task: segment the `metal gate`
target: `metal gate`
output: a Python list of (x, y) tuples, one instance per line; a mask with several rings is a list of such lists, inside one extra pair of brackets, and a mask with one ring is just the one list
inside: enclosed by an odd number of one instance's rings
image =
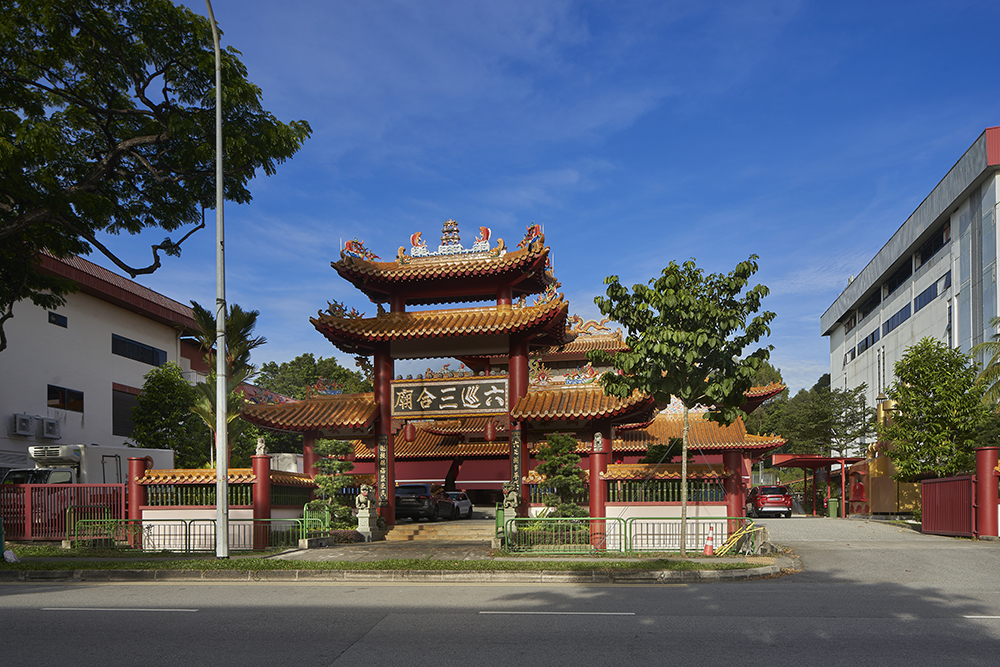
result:
[(954, 536), (975, 537), (977, 533), (975, 511), (975, 485), (976, 481), (974, 476), (962, 476), (958, 477), (923, 480), (921, 484), (922, 524), (922, 533)]
[(0, 514), (2, 518), (6, 539), (17, 541), (46, 540), (67, 540), (67, 514), (71, 513), (75, 519), (111, 519), (120, 520), (126, 518), (126, 484), (36, 485), (0, 485)]

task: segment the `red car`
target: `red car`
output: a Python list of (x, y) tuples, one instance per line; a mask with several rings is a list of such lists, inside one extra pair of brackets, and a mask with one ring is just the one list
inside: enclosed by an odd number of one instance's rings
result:
[(748, 517), (759, 517), (765, 515), (779, 515), (783, 514), (786, 518), (791, 517), (792, 509), (792, 500), (789, 490), (786, 486), (758, 486), (752, 488), (746, 500), (746, 513)]

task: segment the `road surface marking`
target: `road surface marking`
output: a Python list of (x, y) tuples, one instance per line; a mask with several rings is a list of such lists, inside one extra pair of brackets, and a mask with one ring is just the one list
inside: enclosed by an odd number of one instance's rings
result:
[(562, 612), (540, 611), (480, 611), (479, 614), (490, 615), (583, 615), (606, 616), (635, 616), (634, 612)]
[(1000, 619), (1000, 616), (975, 615), (965, 615), (964, 618), (971, 619)]
[(182, 609), (160, 608), (42, 608), (43, 611), (97, 611), (140, 612), (198, 612), (198, 609)]

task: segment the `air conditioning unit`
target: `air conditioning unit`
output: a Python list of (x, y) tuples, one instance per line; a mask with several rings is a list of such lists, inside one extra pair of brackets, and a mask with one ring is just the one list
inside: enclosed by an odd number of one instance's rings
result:
[(43, 420), (42, 437), (50, 439), (58, 439), (61, 437), (60, 420), (53, 418), (44, 418)]
[(34, 435), (33, 422), (33, 416), (26, 414), (16, 413), (12, 415), (10, 426), (10, 434), (14, 435), (29, 436)]

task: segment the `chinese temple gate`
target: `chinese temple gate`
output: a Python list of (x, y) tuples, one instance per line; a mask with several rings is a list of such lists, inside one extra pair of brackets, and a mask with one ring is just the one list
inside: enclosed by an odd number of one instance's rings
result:
[[(670, 414), (659, 414), (652, 398), (638, 393), (624, 401), (605, 394), (596, 380), (606, 368), (594, 368), (584, 360), (589, 349), (624, 349), (622, 337), (599, 322), (585, 322), (569, 315), (569, 304), (558, 291), (543, 233), (533, 224), (515, 249), (508, 250), (502, 239), (492, 242), (489, 228), (482, 227), (470, 249), (463, 248), (457, 223), (450, 219), (443, 226), (440, 245), (432, 252), (417, 232), (410, 238), (410, 250), (400, 247), (394, 260), (383, 262), (357, 241), (348, 241), (333, 268), (378, 306), (374, 318), (334, 304), (309, 321), (342, 352), (373, 358), (374, 393), (319, 396), (291, 403), (247, 406), (242, 417), (265, 428), (304, 433), (304, 470), (314, 475), (313, 443), (317, 437), (353, 440), (356, 464), (363, 468), (369, 461), (376, 476), (379, 511), (390, 525), (394, 523), (397, 452), (401, 446), (408, 458), (448, 461), (451, 481), (466, 462), (473, 467), (502, 457), (510, 460), (504, 476), (520, 483), (527, 502), (530, 453), (549, 432), (574, 433), (589, 462), (590, 516), (605, 516), (608, 480), (621, 479), (638, 452), (670, 429)], [(706, 421), (705, 451), (722, 452), (731, 516), (742, 513), (743, 478), (751, 459), (784, 443), (780, 438), (747, 435), (741, 423), (728, 431)], [(395, 360), (458, 358), (463, 368), (395, 378)], [(746, 412), (785, 387), (776, 384), (747, 392)], [(448, 308), (412, 310), (406, 308), (444, 305)]]

